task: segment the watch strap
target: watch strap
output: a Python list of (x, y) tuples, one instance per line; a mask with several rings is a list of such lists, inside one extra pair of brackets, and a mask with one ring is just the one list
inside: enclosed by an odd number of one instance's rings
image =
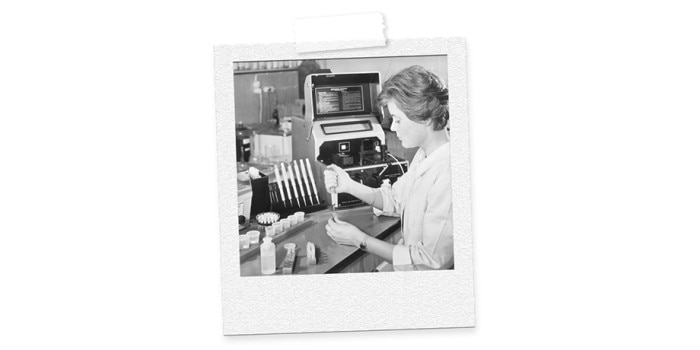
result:
[(369, 235), (366, 235), (366, 233), (362, 241), (359, 246), (359, 248), (365, 251), (367, 250), (367, 245), (366, 243), (369, 237)]

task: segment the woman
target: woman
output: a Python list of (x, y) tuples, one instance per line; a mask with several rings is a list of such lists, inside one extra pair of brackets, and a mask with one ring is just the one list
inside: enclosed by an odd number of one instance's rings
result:
[(401, 215), (402, 240), (396, 245), (371, 237), (353, 225), (332, 217), (326, 226), (327, 232), (337, 243), (359, 247), (392, 263), (395, 270), (449, 269), (453, 264), (453, 248), (450, 152), (450, 141), (446, 126), (449, 119), (448, 102), (448, 91), (436, 75), (419, 66), (412, 66), (401, 71), (386, 81), (379, 96), (379, 102), (387, 107), (392, 119), (391, 130), (395, 132), (404, 148), (420, 147), (413, 159), (407, 172), (396, 181), (391, 188), (372, 188), (353, 181), (345, 171), (334, 165), (329, 166), (324, 175), (327, 191), (337, 193), (348, 193), (381, 210), (384, 215)]

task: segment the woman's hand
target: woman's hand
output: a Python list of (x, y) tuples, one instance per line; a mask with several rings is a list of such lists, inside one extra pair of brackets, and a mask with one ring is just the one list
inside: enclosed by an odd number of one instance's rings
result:
[(324, 177), (326, 189), (329, 193), (346, 193), (350, 192), (351, 186), (354, 182), (350, 177), (346, 171), (335, 165), (331, 164), (332, 165), (328, 166), (324, 172)]
[(328, 224), (325, 226), (328, 235), (339, 244), (359, 247), (366, 234), (353, 225), (338, 219), (334, 215), (328, 220)]

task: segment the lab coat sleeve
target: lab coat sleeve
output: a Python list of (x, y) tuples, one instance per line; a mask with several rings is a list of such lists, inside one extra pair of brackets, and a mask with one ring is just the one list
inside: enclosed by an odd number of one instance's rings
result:
[(445, 269), (453, 265), (453, 234), (451, 184), (450, 175), (438, 179), (428, 193), (426, 209), (422, 225), (422, 240), (416, 244), (408, 245), (398, 245), (394, 247), (393, 256), (393, 264), (399, 267), (398, 270), (404, 270), (400, 265), (412, 265), (413, 269)]

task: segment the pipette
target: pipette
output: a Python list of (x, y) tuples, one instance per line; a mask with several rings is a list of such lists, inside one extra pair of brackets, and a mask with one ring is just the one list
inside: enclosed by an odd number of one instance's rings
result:
[(288, 166), (289, 167), (288, 171), (289, 177), (290, 182), (291, 182), (294, 195), (295, 200), (296, 199), (299, 208), (301, 205), (298, 197), (298, 193), (295, 185), (293, 168), (292, 167), (290, 163)]
[(331, 202), (333, 211), (335, 211), (336, 208), (338, 204), (338, 194), (336, 191), (336, 187), (334, 187), (332, 188), (331, 197)]
[(338, 199), (337, 186), (338, 176), (336, 172), (329, 166), (326, 169), (326, 171), (331, 171), (336, 178), (336, 186), (330, 187), (331, 201), (332, 210), (335, 211), (336, 208), (338, 204)]
[(309, 197), (311, 203), (313, 206), (312, 191), (312, 190), (309, 184), (308, 176), (306, 170), (303, 159), (299, 161), (301, 164), (300, 168), (302, 175), (302, 177), (305, 183)]
[(286, 189), (288, 197), (290, 201), (290, 204), (293, 208), (293, 203), (292, 198), (289, 181), (287, 180), (289, 180), (285, 167), (283, 163), (280, 163), (280, 167), (281, 167), (284, 180), (284, 182), (286, 185)]
[(284, 207), (286, 207), (286, 203), (285, 199), (282, 179), (279, 171), (277, 165), (274, 165), (274, 170), (276, 178), (277, 185), (279, 190), (282, 201)]
[(310, 163), (308, 158), (305, 159), (308, 173), (309, 173), (309, 177), (311, 181), (316, 199), (318, 204), (320, 204), (320, 200), (319, 200), (317, 188), (312, 170)]
[(298, 182), (298, 186), (300, 191), (301, 197), (305, 206), (307, 206), (306, 200), (305, 199), (306, 195), (304, 189), (299, 168), (297, 163), (295, 159), (293, 162), (293, 167), (296, 181)]

